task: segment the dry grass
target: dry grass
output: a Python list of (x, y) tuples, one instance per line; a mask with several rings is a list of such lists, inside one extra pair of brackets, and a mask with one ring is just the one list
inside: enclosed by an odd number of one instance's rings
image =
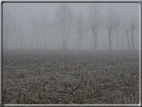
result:
[(125, 52), (121, 52), (119, 53), (115, 52), (111, 53), (105, 52), (97, 52), (99, 53), (91, 52), (72, 52), (74, 53), (66, 52), (51, 52), (35, 53), (25, 52), (21, 53), (19, 52), (15, 53), (11, 51), (9, 55), (8, 52), (4, 52), (3, 65), (3, 103), (6, 104), (50, 104), (95, 104), (130, 104), (139, 103), (139, 98), (138, 100), (139, 94), (139, 63), (138, 52), (131, 52), (133, 53)]

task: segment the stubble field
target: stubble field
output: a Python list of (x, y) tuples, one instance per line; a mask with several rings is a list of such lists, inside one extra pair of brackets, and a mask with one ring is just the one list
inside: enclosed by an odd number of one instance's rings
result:
[(115, 52), (100, 51), (96, 52), (92, 51), (64, 51), (66, 52), (60, 51), (14, 51), (3, 51), (3, 70), (2, 68), (3, 75), (2, 100), (4, 104), (138, 104), (139, 102), (139, 55), (138, 51), (132, 52), (123, 51), (123, 52)]

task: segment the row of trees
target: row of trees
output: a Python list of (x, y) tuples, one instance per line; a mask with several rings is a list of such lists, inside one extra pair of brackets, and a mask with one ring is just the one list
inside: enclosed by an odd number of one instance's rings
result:
[(14, 31), (15, 38), (16, 40), (15, 41), (16, 49), (20, 48), (23, 49), (24, 43), (23, 38), (24, 34), (24, 30), (22, 25), (17, 25), (15, 22), (14, 17), (10, 14), (12, 13), (8, 12), (4, 14), (3, 19), (3, 35), (4, 45), (3, 43), (4, 49), (7, 49), (7, 45), (8, 43), (7, 42), (10, 35), (12, 35), (13, 31)]
[[(62, 44), (62, 49), (65, 50), (67, 49), (67, 44), (68, 40), (71, 36), (75, 34), (77, 35), (78, 49), (81, 50), (81, 46), (82, 40), (85, 35), (89, 35), (90, 34), (86, 32), (92, 32), (93, 37), (94, 49), (95, 50), (97, 50), (98, 34), (100, 30), (101, 30), (103, 26), (107, 31), (108, 32), (108, 36), (109, 50), (112, 50), (111, 45), (112, 47), (112, 33), (115, 33), (117, 40), (117, 50), (119, 50), (119, 43), (118, 39), (120, 34), (118, 33), (122, 28), (123, 35), (126, 35), (128, 43), (129, 50), (131, 50), (129, 38), (130, 37), (128, 33), (129, 31), (131, 34), (131, 42), (132, 50), (134, 50), (134, 32), (137, 27), (138, 29), (138, 24), (135, 19), (134, 16), (131, 15), (129, 22), (125, 20), (124, 21), (123, 23), (122, 19), (122, 15), (112, 9), (111, 4), (109, 7), (105, 15), (102, 12), (102, 8), (101, 4), (93, 3), (90, 5), (89, 10), (89, 14), (88, 21), (86, 22), (83, 17), (81, 12), (79, 13), (77, 18), (75, 18), (71, 8), (70, 8), (69, 4), (65, 3), (60, 3), (58, 8), (56, 12), (56, 18), (53, 23), (50, 23), (45, 13), (41, 20), (38, 20), (37, 17), (34, 17), (30, 20), (30, 24), (32, 28), (32, 32), (33, 36), (32, 41), (31, 48), (33, 48), (34, 41), (36, 43), (36, 47), (38, 50), (39, 46), (39, 37), (40, 39), (42, 34), (43, 36), (41, 37), (45, 40), (40, 43), (43, 43), (44, 49), (47, 49), (47, 38), (49, 30), (52, 30), (53, 34), (58, 36), (61, 38)], [(10, 14), (5, 14), (3, 20), (3, 32), (5, 40), (5, 48), (7, 48), (7, 41), (9, 34), (10, 36), (10, 31), (12, 31), (13, 22), (13, 18), (11, 18)], [(20, 41), (22, 47), (23, 45), (22, 39), (23, 34), (23, 30), (21, 25), (15, 25), (15, 29), (16, 43), (16, 49), (17, 47), (17, 38), (19, 37)], [(123, 41), (125, 36), (123, 36), (122, 40), (122, 44), (123, 46)], [(51, 39), (51, 42), (52, 44), (52, 40)], [(52, 35), (51, 38), (52, 39)]]

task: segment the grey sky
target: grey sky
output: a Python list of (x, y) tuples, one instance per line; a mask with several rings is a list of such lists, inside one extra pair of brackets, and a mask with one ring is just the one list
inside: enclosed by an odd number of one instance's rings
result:
[[(31, 47), (32, 33), (32, 29), (30, 23), (29, 23), (31, 18), (34, 17), (38, 17), (36, 18), (41, 19), (44, 14), (46, 13), (48, 18), (49, 19), (51, 23), (56, 19), (56, 11), (59, 4), (57, 3), (4, 3), (3, 6), (3, 13), (5, 13), (8, 11), (10, 11), (11, 15), (13, 15), (15, 20), (15, 23), (18, 24), (22, 25), (24, 29), (24, 47)], [(122, 20), (125, 19), (129, 19), (129, 18), (131, 14), (134, 15), (138, 22), (139, 20), (139, 4), (137, 3), (111, 3), (113, 6), (117, 11), (119, 13), (122, 15)], [(71, 7), (76, 19), (79, 12), (82, 12), (84, 18), (86, 22), (87, 22), (89, 14), (89, 7), (90, 3), (69, 3), (70, 7)], [(101, 27), (98, 34), (98, 44), (97, 48), (100, 49), (108, 49), (108, 40), (107, 36), (108, 33), (104, 27)], [(48, 34), (49, 35), (47, 39), (48, 45), (47, 47), (50, 48), (51, 46), (51, 37), (52, 35), (53, 47), (54, 49), (59, 48), (61, 48), (61, 39), (52, 33), (51, 30), (50, 30)], [(82, 48), (85, 49), (91, 49), (91, 43), (90, 41), (92, 37), (92, 32), (90, 31), (88, 31), (88, 35), (82, 40)], [(15, 47), (15, 36), (14, 32), (12, 32), (8, 39), (8, 47), (11, 48)], [(75, 35), (73, 34), (72, 38), (71, 36), (67, 44), (67, 48), (69, 49), (73, 49), (73, 47), (76, 47), (77, 50), (77, 44), (75, 44)], [(135, 48), (138, 49), (139, 43), (139, 31), (138, 29), (134, 31), (135, 39)], [(108, 3), (101, 3), (102, 7), (102, 17), (105, 18), (108, 6)], [(116, 49), (116, 37), (114, 33), (112, 36), (112, 49)], [(124, 49), (127, 49), (127, 41), (125, 36), (124, 43)], [(121, 47), (121, 36), (119, 39), (119, 47)], [(121, 35), (121, 32), (119, 32), (119, 35)]]

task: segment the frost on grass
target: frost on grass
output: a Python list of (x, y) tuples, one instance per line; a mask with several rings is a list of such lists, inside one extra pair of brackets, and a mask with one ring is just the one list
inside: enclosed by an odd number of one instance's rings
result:
[(111, 52), (113, 53), (105, 52), (67, 52), (56, 51), (38, 52), (23, 51), (25, 52), (3, 52), (3, 91), (2, 96), (3, 100), (2, 100), (4, 104), (139, 104), (139, 63), (138, 52), (131, 52), (133, 53), (125, 52)]

